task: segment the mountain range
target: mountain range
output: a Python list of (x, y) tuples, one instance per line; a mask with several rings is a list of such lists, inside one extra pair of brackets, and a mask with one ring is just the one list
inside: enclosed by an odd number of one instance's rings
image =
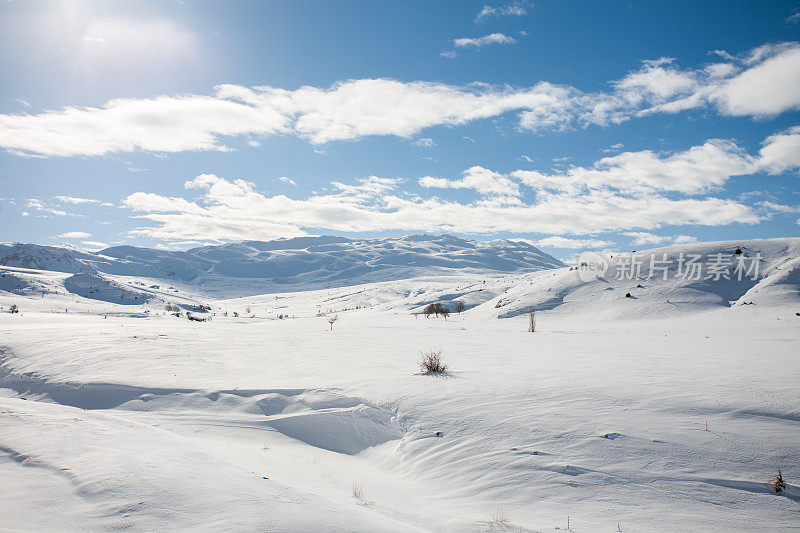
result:
[(513, 240), (474, 241), (447, 235), (412, 235), (398, 238), (362, 239), (329, 236), (305, 237), (267, 241), (247, 241), (194, 248), (186, 251), (172, 251), (129, 246), (115, 246), (94, 253), (73, 248), (17, 243), (0, 244), (0, 265), (61, 272), (145, 277), (189, 285), (210, 296), (231, 297), (270, 292), (285, 292), (336, 287), (425, 276), (472, 273), (487, 274), (523, 273), (565, 266), (562, 262), (524, 241)]

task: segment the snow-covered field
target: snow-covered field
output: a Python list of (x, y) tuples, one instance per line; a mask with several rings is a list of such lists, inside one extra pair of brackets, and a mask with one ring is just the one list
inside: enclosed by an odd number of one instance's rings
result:
[[(800, 278), (798, 268), (800, 239), (688, 245), (655, 251), (673, 258), (684, 252), (730, 255), (738, 245), (747, 257), (763, 256), (761, 277), (757, 281), (660, 279), (644, 271), (636, 279), (601, 278), (585, 284), (567, 267), (520, 274), (473, 274), (410, 279), (310, 291), (248, 296), (233, 300), (212, 300), (188, 283), (167, 285), (155, 278), (104, 275), (100, 282), (66, 273), (0, 266), (0, 480), (0, 530), (60, 530), (461, 531), (800, 531)], [(213, 320), (195, 323), (165, 312), (165, 301), (187, 306), (202, 303), (212, 306)], [(417, 364), (421, 351), (441, 350), (448, 373), (423, 376)], [(430, 302), (464, 303), (467, 310), (444, 319), (417, 314)], [(770, 485), (779, 468), (790, 486), (776, 495)], [(528, 309), (537, 308), (537, 332), (528, 333)], [(18, 315), (6, 312), (13, 303), (20, 307)]]

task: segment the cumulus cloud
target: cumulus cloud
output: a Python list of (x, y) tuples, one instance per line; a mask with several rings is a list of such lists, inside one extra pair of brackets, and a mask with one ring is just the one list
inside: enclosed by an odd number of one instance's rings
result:
[(750, 174), (759, 169), (755, 158), (747, 154), (731, 140), (708, 140), (704, 145), (693, 147), (685, 151), (671, 154), (661, 154), (648, 150), (624, 153), (600, 159), (590, 167), (573, 166), (563, 172), (553, 173), (525, 170), (515, 171), (513, 175), (527, 185), (537, 189), (568, 191), (574, 192), (588, 189), (611, 188), (624, 191), (673, 191), (690, 194), (705, 191), (721, 186), (732, 176)]
[(463, 178), (454, 180), (427, 176), (418, 179), (418, 183), (425, 188), (440, 188), (473, 189), (483, 195), (518, 196), (520, 193), (518, 185), (506, 177), (498, 173), (479, 166), (474, 166), (462, 172)]
[[(0, 146), (15, 154), (33, 156), (99, 156), (112, 153), (142, 151), (161, 153), (204, 150), (230, 150), (226, 139), (245, 135), (250, 143), (271, 135), (296, 135), (316, 144), (382, 135), (410, 138), (433, 126), (456, 126), (513, 112), (518, 113), (519, 129), (534, 132), (561, 131), (577, 127), (614, 124), (652, 113), (672, 113), (709, 106), (724, 115), (764, 117), (800, 108), (800, 42), (762, 46), (741, 56), (720, 57), (721, 61), (691, 69), (680, 69), (670, 57), (643, 62), (640, 68), (611, 83), (609, 92), (585, 93), (574, 87), (541, 82), (530, 87), (493, 86), (484, 84), (459, 85), (419, 81), (407, 82), (383, 78), (342, 81), (326, 88), (305, 86), (292, 90), (269, 87), (217, 86), (213, 95), (188, 95), (114, 99), (99, 107), (71, 107), (34, 114), (0, 114)], [(482, 43), (501, 42), (504, 37), (492, 37)], [(463, 46), (475, 46), (469, 39)]]
[(702, 145), (672, 153), (659, 153), (648, 150), (622, 153), (600, 159), (589, 167), (571, 166), (563, 171), (548, 173), (532, 170), (519, 170), (512, 172), (511, 176), (520, 180), (523, 184), (538, 190), (575, 194), (592, 190), (611, 189), (626, 193), (643, 194), (670, 192), (692, 195), (719, 189), (732, 177), (764, 172), (775, 174), (800, 169), (800, 126), (795, 126), (783, 132), (766, 137), (757, 155), (750, 155), (731, 140), (719, 139), (708, 140)]
[[(424, 198), (397, 189), (402, 179), (371, 176), (349, 184), (333, 181), (331, 191), (296, 200), (284, 195), (267, 196), (257, 191), (247, 181), (207, 176), (187, 181), (187, 190), (199, 190), (199, 196), (191, 200), (137, 191), (122, 202), (150, 224), (135, 229), (131, 235), (174, 241), (198, 239), (228, 240), (251, 239), (267, 239), (305, 235), (307, 228), (346, 232), (370, 232), (391, 230), (456, 232), (482, 234), (505, 232), (519, 233), (584, 234), (635, 228), (652, 229), (665, 225), (724, 225), (736, 222), (755, 223), (760, 219), (750, 208), (736, 201), (714, 198), (681, 198), (625, 196), (608, 191), (593, 191), (581, 195), (540, 194), (534, 203), (525, 203), (515, 197), (492, 196), (495, 190), (483, 182), (473, 184), (490, 195), (471, 202), (448, 201), (436, 197)], [(497, 173), (479, 167), (465, 171), (463, 179), (499, 179)]]
[(709, 98), (725, 115), (765, 117), (773, 116), (787, 110), (800, 108), (800, 47), (795, 42), (782, 45), (764, 46), (752, 52), (745, 62), (751, 66), (737, 75), (715, 86), (713, 84), (708, 87)]
[(292, 186), (296, 186), (297, 184), (294, 180), (288, 177), (284, 176), (276, 178), (278, 181)]
[[(175, 241), (211, 239), (215, 240), (266, 239), (304, 235), (309, 228), (346, 232), (407, 231), (449, 231), (480, 234), (504, 232), (564, 235), (593, 235), (606, 231), (625, 231), (635, 245), (693, 242), (694, 238), (686, 235), (669, 236), (653, 234), (652, 230), (672, 225), (698, 225), (717, 226), (735, 223), (753, 224), (779, 213), (793, 212), (791, 207), (771, 202), (756, 202), (755, 209), (739, 201), (710, 196), (732, 177), (762, 172), (779, 172), (800, 168), (796, 147), (800, 132), (797, 127), (766, 137), (758, 154), (750, 155), (730, 140), (714, 139), (679, 152), (661, 153), (651, 151), (625, 152), (601, 159), (588, 167), (572, 166), (562, 171), (547, 174), (536, 170), (515, 170), (504, 174), (478, 165), (465, 169), (458, 178), (423, 176), (415, 181), (423, 189), (461, 189), (473, 191), (476, 198), (470, 201), (453, 201), (436, 196), (425, 197), (403, 188), (406, 178), (370, 176), (347, 183), (333, 180), (327, 190), (298, 200), (283, 194), (270, 196), (259, 192), (253, 183), (239, 178), (230, 180), (213, 174), (202, 174), (185, 182), (185, 189), (195, 194), (196, 198), (171, 197), (140, 191), (126, 197), (122, 204), (150, 223), (133, 231), (133, 235)], [(564, 247), (604, 247), (611, 243), (594, 239), (552, 240), (541, 245)], [(33, 199), (27, 206), (37, 208)]]
[(760, 166), (771, 173), (779, 173), (800, 168), (800, 126), (794, 126), (784, 132), (772, 135), (765, 140), (760, 151), (760, 155), (759, 162)]

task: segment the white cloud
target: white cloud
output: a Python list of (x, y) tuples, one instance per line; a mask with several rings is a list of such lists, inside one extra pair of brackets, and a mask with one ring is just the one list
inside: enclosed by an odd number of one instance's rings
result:
[(685, 244), (697, 242), (697, 238), (692, 236), (684, 235), (657, 235), (646, 232), (625, 232), (622, 234), (633, 238), (632, 245), (637, 246), (666, 243)]
[(668, 155), (655, 153), (649, 150), (634, 152), (625, 152), (614, 156), (602, 158), (590, 167), (573, 166), (563, 173), (544, 174), (537, 171), (518, 170), (512, 174), (532, 188), (568, 191), (579, 191), (585, 189), (612, 188), (624, 191), (675, 191), (685, 193), (697, 193), (721, 186), (732, 176), (748, 174), (758, 170), (753, 157), (745, 153), (731, 141), (721, 140), (708, 140), (704, 145), (692, 147), (688, 150)]
[[(202, 187), (196, 187), (197, 180), (189, 180), (187, 189), (199, 191), (200, 196), (193, 200), (136, 192), (122, 202), (150, 224), (136, 229), (130, 234), (174, 241), (211, 239), (216, 240), (266, 239), (304, 235), (307, 228), (346, 232), (371, 232), (392, 230), (457, 232), (483, 234), (503, 232), (519, 233), (584, 234), (636, 228), (652, 229), (667, 225), (725, 225), (733, 223), (756, 223), (759, 219), (752, 209), (736, 201), (715, 198), (675, 199), (660, 196), (628, 197), (606, 191), (594, 191), (582, 195), (543, 194), (531, 205), (513, 197), (491, 196), (467, 203), (420, 197), (397, 190), (402, 179), (370, 176), (349, 184), (334, 181), (332, 192), (296, 199), (283, 195), (268, 196), (257, 192), (247, 181), (201, 178)], [(482, 169), (465, 172), (465, 179), (480, 174), (491, 176), (492, 171)]]
[(289, 185), (296, 186), (297, 184), (293, 179), (283, 176), (282, 177), (278, 177), (277, 180), (281, 182)]
[(800, 47), (795, 43), (759, 48), (751, 54), (751, 60), (756, 64), (734, 77), (724, 81), (716, 87), (710, 86), (709, 98), (725, 115), (764, 117), (773, 116), (790, 109), (800, 109)]
[(542, 246), (566, 249), (596, 249), (605, 248), (613, 245), (613, 242), (594, 239), (579, 239), (567, 238), (559, 236), (551, 236), (539, 240), (534, 243), (537, 246)]
[(494, 33), (475, 38), (458, 38), (453, 40), (453, 43), (456, 48), (461, 48), (468, 47), (479, 48), (490, 45), (502, 44), (512, 44), (517, 43), (515, 39), (502, 33)]
[(616, 152), (620, 150), (624, 147), (623, 143), (616, 143), (606, 148), (600, 149), (601, 152), (605, 153), (609, 153)]
[(36, 210), (36, 211), (44, 214), (39, 216), (53, 215), (58, 216), (67, 216), (70, 214), (65, 211), (51, 207), (45, 204), (39, 199), (35, 198), (31, 198), (26, 202), (25, 207)]
[(791, 15), (790, 15), (785, 19), (787, 23), (792, 24), (796, 24), (800, 23), (800, 8), (795, 8), (792, 13)]
[(457, 52), (451, 50), (449, 51), (441, 51), (439, 55), (444, 58), (449, 59), (453, 59), (457, 57), (458, 56)]
[[(34, 114), (0, 114), (0, 146), (17, 155), (38, 156), (98, 156), (116, 152), (149, 151), (157, 154), (199, 150), (229, 150), (224, 138), (245, 135), (253, 142), (270, 135), (293, 134), (317, 144), (381, 135), (411, 138), (429, 127), (460, 125), (513, 112), (519, 115), (519, 129), (539, 132), (561, 131), (577, 127), (614, 124), (653, 113), (671, 113), (711, 106), (724, 115), (762, 117), (800, 108), (800, 43), (784, 43), (759, 47), (740, 57), (730, 56), (712, 64), (686, 70), (680, 69), (670, 57), (643, 62), (641, 68), (610, 84), (611, 92), (585, 93), (576, 88), (542, 82), (530, 87), (491, 86), (484, 84), (458, 85), (419, 81), (405, 82), (389, 79), (367, 79), (342, 81), (326, 88), (305, 86), (292, 90), (269, 87), (217, 86), (212, 96), (192, 95), (113, 99), (100, 107), (71, 107)], [(479, 42), (501, 42), (505, 36)], [(463, 46), (476, 46), (467, 38)]]
[(81, 245), (82, 244), (88, 247), (90, 247), (90, 249), (97, 250), (103, 249), (108, 247), (108, 244), (102, 242), (96, 241), (82, 241)]
[(81, 155), (96, 156), (116, 152), (131, 152), (137, 150), (160, 152), (176, 152), (196, 150), (226, 150), (218, 141), (218, 136), (252, 133), (277, 133), (285, 130), (288, 119), (273, 108), (259, 109), (249, 105), (218, 97), (197, 96), (163, 97), (148, 99), (113, 99), (101, 108), (66, 108), (60, 111), (47, 111), (34, 115), (0, 115), (0, 147), (49, 156), (66, 156)]
[(625, 232), (622, 234), (631, 237), (634, 239), (630, 244), (637, 245), (658, 244), (666, 242), (670, 240), (669, 236), (656, 235), (648, 232)]
[(73, 231), (57, 235), (56, 238), (75, 239), (84, 239), (92, 237), (92, 234), (84, 232), (77, 231)]
[(432, 147), (436, 146), (436, 144), (433, 140), (432, 138), (420, 138), (416, 140), (415, 140), (413, 144), (417, 146), (424, 147)]
[(59, 195), (54, 197), (57, 200), (62, 203), (67, 204), (77, 205), (84, 204), (94, 204), (106, 207), (113, 207), (113, 203), (103, 202), (99, 200), (77, 197)]
[(418, 183), (425, 188), (442, 188), (473, 189), (483, 195), (516, 196), (520, 194), (519, 188), (517, 184), (506, 177), (500, 174), (479, 166), (474, 166), (462, 172), (463, 178), (455, 180), (426, 176), (418, 179)]
[(800, 205), (793, 206), (778, 204), (774, 202), (768, 201), (759, 202), (759, 205), (767, 209), (775, 212), (784, 213), (800, 213)]
[(800, 126), (795, 126), (782, 133), (769, 136), (764, 142), (760, 151), (759, 165), (766, 170), (772, 173), (779, 173), (800, 168)]
[(495, 7), (488, 5), (484, 5), (480, 12), (476, 16), (474, 21), (477, 25), (492, 17), (509, 16), (522, 16), (526, 14), (529, 3), (520, 1), (501, 6)]

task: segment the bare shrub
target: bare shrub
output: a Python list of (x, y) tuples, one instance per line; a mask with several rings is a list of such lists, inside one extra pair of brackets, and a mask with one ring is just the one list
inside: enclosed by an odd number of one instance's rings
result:
[(420, 352), (421, 358), (419, 362), (420, 367), (423, 374), (444, 373), (447, 371), (447, 366), (442, 361), (441, 356), (443, 349), (438, 350), (440, 351), (435, 351), (431, 350), (427, 352)]
[(494, 513), (490, 515), (489, 520), (489, 524), (504, 524), (508, 522), (508, 519), (504, 512), (501, 508), (497, 508)]

